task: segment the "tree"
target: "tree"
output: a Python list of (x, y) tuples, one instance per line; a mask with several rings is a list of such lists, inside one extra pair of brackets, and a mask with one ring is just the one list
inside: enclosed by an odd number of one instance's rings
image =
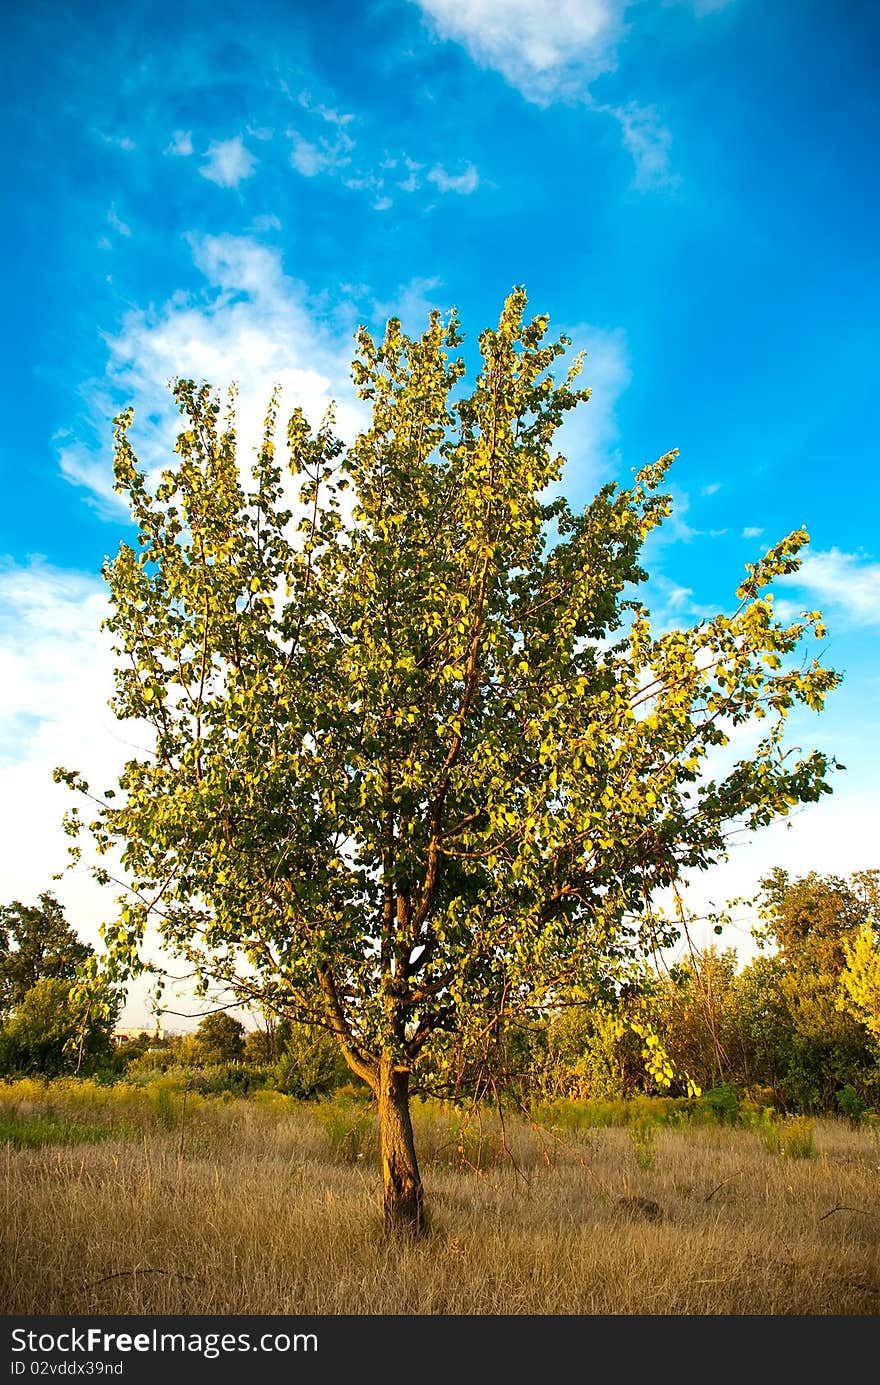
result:
[[(119, 801), (96, 794), (95, 843), (103, 853), (121, 843), (130, 888), (107, 940), (118, 973), (136, 968), (147, 921), (155, 916), (165, 944), (197, 969), (203, 988), (222, 983), (239, 999), (326, 1026), (377, 1100), (387, 1225), (420, 1229), (424, 1199), (409, 1112), (413, 1090), (452, 1090), (454, 1057), (466, 1057), (510, 1017), (612, 987), (655, 934), (645, 907), (655, 889), (722, 856), (730, 824), (754, 828), (827, 791), (828, 758), (816, 751), (796, 761), (782, 748), (782, 725), (796, 702), (818, 709), (838, 676), (815, 661), (785, 667), (805, 636), (824, 634), (816, 611), (787, 626), (773, 619), (771, 579), (796, 569), (807, 534), (798, 529), (747, 569), (733, 612), (655, 636), (638, 596), (641, 544), (671, 509), (660, 488), (674, 453), (639, 471), (629, 489), (606, 484), (580, 514), (552, 493), (563, 468), (553, 438), (564, 417), (590, 394), (576, 385), (580, 359), (558, 381), (551, 372), (569, 341), (546, 342), (547, 316), (525, 319), (526, 294), (517, 288), (479, 344), (483, 365), (468, 393), (457, 318), (433, 313), (422, 336), (409, 339), (392, 318), (380, 343), (360, 329), (352, 374), (372, 420), (348, 449), (334, 434), (332, 413), (315, 433), (297, 409), (287, 425), (288, 466), (300, 489), (291, 500), (275, 446), (277, 400), (273, 397), (248, 490), (239, 476), (233, 418), (208, 386), (180, 380), (173, 389), (184, 420), (175, 462), (151, 489), (133, 451), (131, 410), (116, 419), (115, 486), (129, 500), (139, 539), (106, 565), (118, 662), (114, 711), (153, 726), (154, 749), (127, 762)], [(737, 728), (767, 715), (770, 730), (750, 756), (716, 777), (707, 758)], [(55, 776), (90, 794), (80, 773), (58, 768)]]
[(204, 1017), (200, 1022), (193, 1037), (193, 1047), (199, 1062), (207, 1064), (218, 1064), (243, 1061), (245, 1051), (245, 1027), (240, 1021), (223, 1012), (215, 1012)]
[(73, 981), (79, 968), (93, 952), (91, 947), (81, 942), (64, 917), (63, 907), (51, 893), (45, 892), (40, 895), (38, 905), (26, 905), (17, 900), (8, 905), (0, 906), (0, 1018), (12, 1012), (39, 981), (48, 978)]
[(0, 1072), (7, 1074), (36, 1074), (49, 1078), (64, 1073), (90, 1071), (100, 1064), (109, 1062), (113, 1056), (112, 1029), (117, 1010), (109, 1008), (98, 1014), (73, 983), (56, 976), (40, 978), (27, 992), (11, 1016), (0, 1029)]
[(874, 1068), (874, 1058), (866, 1030), (864, 1011), (846, 1002), (855, 973), (850, 958), (865, 956), (860, 939), (877, 916), (878, 871), (855, 872), (849, 880), (813, 871), (794, 879), (779, 867), (761, 881), (761, 916), (765, 926), (757, 931), (758, 941), (777, 946), (779, 987), (789, 1018), (791, 1033), (783, 1089), (798, 1106), (833, 1108), (835, 1092), (846, 1084), (864, 1085)]
[(876, 926), (866, 923), (858, 931), (855, 936), (845, 944), (846, 961), (841, 976), (844, 1001), (855, 1015), (860, 1019), (876, 1041), (880, 1041), (880, 934)]

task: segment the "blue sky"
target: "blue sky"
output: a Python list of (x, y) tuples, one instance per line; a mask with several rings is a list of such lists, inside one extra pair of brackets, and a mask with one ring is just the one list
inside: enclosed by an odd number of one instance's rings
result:
[[(567, 493), (583, 503), (600, 483), (678, 446), (675, 519), (650, 554), (657, 618), (686, 622), (730, 603), (745, 562), (801, 523), (813, 538), (802, 573), (784, 595), (794, 609), (822, 607), (829, 622), (827, 658), (846, 674), (825, 715), (797, 722), (794, 739), (828, 748), (849, 766), (832, 799), (747, 844), (707, 887), (714, 896), (750, 888), (769, 864), (843, 872), (878, 863), (876, 793), (880, 772), (880, 561), (876, 347), (878, 312), (878, 17), (874, 4), (809, 0), (401, 0), (262, 3), (32, 3), (3, 18), (5, 317), (4, 496), (0, 519), (0, 767), (8, 851), (0, 869), (0, 898), (34, 897), (64, 860), (58, 821), (66, 803), (47, 776), (56, 761), (112, 766), (126, 747), (106, 708), (108, 656), (96, 632), (104, 602), (98, 571), (127, 526), (110, 489), (110, 418), (121, 404), (135, 403), (142, 454), (153, 463), (165, 458), (172, 424), (164, 382), (175, 372), (240, 384), (243, 425), (258, 417), (275, 379), (313, 414), (338, 397), (343, 429), (357, 426), (347, 370), (354, 327), (396, 313), (415, 331), (431, 306), (457, 306), (472, 344), (516, 283), (589, 353), (584, 377), (595, 395), (568, 436)], [(86, 936), (108, 909), (80, 878), (53, 885)]]

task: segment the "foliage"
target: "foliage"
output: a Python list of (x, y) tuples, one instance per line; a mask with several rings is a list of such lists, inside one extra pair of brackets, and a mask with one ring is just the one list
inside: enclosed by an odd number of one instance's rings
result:
[(772, 1113), (766, 1113), (761, 1126), (761, 1133), (766, 1148), (771, 1152), (793, 1159), (813, 1159), (816, 1154), (814, 1139), (814, 1122), (807, 1117), (799, 1116), (780, 1119), (775, 1118)]
[(321, 1028), (289, 1022), (285, 1027), (284, 1046), (273, 1068), (273, 1081), (280, 1091), (301, 1099), (310, 1099), (330, 1092), (346, 1083), (351, 1076), (332, 1034)]
[(195, 1032), (193, 1046), (193, 1051), (196, 1061), (203, 1064), (214, 1064), (233, 1063), (243, 1059), (245, 1050), (245, 1029), (242, 1022), (223, 1012), (215, 1012), (202, 1018)]
[(861, 926), (853, 937), (846, 940), (844, 944), (845, 963), (841, 972), (842, 997), (849, 1010), (860, 1019), (876, 1041), (880, 1042), (880, 924), (877, 920), (876, 899), (872, 911), (874, 921)]
[(718, 1086), (702, 1093), (701, 1099), (704, 1106), (714, 1114), (721, 1124), (737, 1124), (740, 1117), (740, 1097), (735, 1087), (729, 1083), (723, 1083)]
[(860, 1125), (869, 1110), (868, 1104), (852, 1084), (847, 1084), (836, 1093), (836, 1104), (841, 1115), (847, 1118), (853, 1128)]
[[(653, 890), (722, 856), (731, 825), (753, 829), (828, 791), (829, 759), (817, 751), (796, 759), (783, 747), (784, 720), (797, 703), (819, 710), (838, 675), (799, 654), (803, 638), (825, 633), (816, 611), (786, 625), (773, 618), (772, 579), (796, 570), (806, 531), (792, 532), (745, 572), (733, 611), (658, 635), (636, 590), (646, 577), (639, 550), (671, 509), (661, 488), (674, 454), (641, 469), (628, 489), (609, 482), (580, 513), (554, 492), (564, 466), (553, 439), (565, 416), (589, 397), (577, 384), (580, 359), (558, 380), (551, 374), (569, 341), (546, 342), (547, 316), (525, 319), (526, 295), (517, 288), (479, 342), (482, 362), (473, 390), (464, 389), (458, 319), (433, 313), (422, 337), (408, 338), (392, 318), (380, 343), (361, 329), (353, 376), (372, 419), (348, 449), (334, 434), (332, 415), (314, 432), (298, 409), (286, 428), (292, 491), (276, 454), (276, 400), (272, 401), (248, 490), (240, 479), (233, 420), (208, 387), (178, 380), (174, 393), (184, 418), (175, 463), (151, 489), (133, 451), (130, 410), (116, 419), (115, 488), (129, 500), (139, 539), (107, 565), (117, 659), (115, 714), (152, 727), (154, 746), (127, 764), (116, 795), (95, 795), (94, 838), (101, 853), (121, 844), (130, 891), (105, 939), (116, 977), (136, 972), (152, 904), (164, 943), (199, 973), (202, 989), (221, 983), (241, 1001), (330, 1026), (350, 1068), (379, 1094), (385, 1132), (397, 1121), (409, 1187), (418, 1182), (406, 1134), (409, 1087), (453, 1091), (493, 1025), (568, 1000), (617, 993), (641, 952), (668, 941), (672, 929), (644, 912)], [(769, 729), (752, 753), (719, 776), (711, 757), (740, 728), (763, 719)], [(668, 1083), (670, 1066), (648, 1029), (642, 1044), (654, 1080)], [(59, 768), (55, 776), (93, 797), (79, 773)]]
[(38, 982), (48, 978), (71, 982), (76, 978), (79, 966), (92, 954), (93, 949), (80, 941), (65, 919), (62, 906), (50, 892), (40, 894), (38, 905), (26, 905), (17, 900), (8, 905), (0, 906), (0, 1020), (11, 1014)]
[(655, 1124), (641, 1116), (629, 1125), (628, 1132), (632, 1144), (637, 1167), (642, 1170), (648, 1170), (654, 1168), (655, 1158)]
[(52, 1076), (78, 1071), (88, 1072), (111, 1060), (113, 1016), (92, 1013), (86, 1000), (77, 991), (72, 983), (57, 977), (44, 977), (28, 990), (12, 1015), (0, 1030), (0, 1073), (9, 1075), (35, 1073)]
[(762, 881), (762, 929), (757, 933), (760, 942), (778, 947), (777, 981), (790, 1028), (785, 1067), (780, 1086), (789, 1102), (799, 1109), (833, 1109), (835, 1092), (848, 1083), (862, 1084), (876, 1067), (876, 1056), (869, 1039), (870, 1028), (864, 1011), (851, 1001), (852, 956), (867, 957), (862, 940), (877, 916), (878, 871), (855, 872), (848, 881), (836, 876), (823, 876), (815, 872), (793, 880), (779, 868)]
[(686, 1079), (701, 1090), (714, 1088), (729, 1074), (730, 1062), (727, 1050), (729, 1045), (736, 971), (736, 955), (731, 949), (722, 953), (711, 947), (702, 952), (691, 948), (688, 958), (674, 966), (659, 979), (654, 991), (652, 1011), (653, 1023), (678, 1077), (675, 1087), (684, 1090)]

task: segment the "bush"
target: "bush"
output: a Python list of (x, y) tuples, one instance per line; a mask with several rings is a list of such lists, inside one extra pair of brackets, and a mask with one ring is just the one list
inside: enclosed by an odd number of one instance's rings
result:
[(333, 1155), (345, 1162), (352, 1163), (368, 1158), (373, 1159), (378, 1158), (379, 1148), (378, 1125), (375, 1109), (367, 1106), (361, 1101), (338, 1091), (331, 1097), (317, 1103), (313, 1109), (316, 1117), (327, 1136)]
[(740, 1118), (740, 1097), (734, 1086), (728, 1083), (724, 1083), (703, 1093), (699, 1099), (701, 1103), (711, 1114), (718, 1123), (734, 1125), (738, 1123)]
[(284, 1050), (273, 1068), (273, 1079), (278, 1089), (286, 1094), (307, 1100), (328, 1094), (351, 1081), (351, 1073), (337, 1046), (335, 1039), (323, 1029), (302, 1024), (292, 1023)]
[(793, 1159), (812, 1159), (816, 1153), (814, 1142), (814, 1122), (806, 1117), (790, 1117), (779, 1119), (771, 1112), (767, 1110), (761, 1123), (761, 1132), (765, 1146), (769, 1152)]
[(836, 1094), (836, 1103), (841, 1115), (845, 1117), (853, 1128), (859, 1126), (863, 1121), (869, 1110), (868, 1104), (851, 1084), (846, 1084)]

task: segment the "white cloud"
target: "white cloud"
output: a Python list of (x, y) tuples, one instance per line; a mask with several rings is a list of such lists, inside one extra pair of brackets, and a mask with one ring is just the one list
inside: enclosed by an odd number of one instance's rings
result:
[[(618, 48), (635, 26), (627, 22), (635, 0), (472, 0), (414, 0), (440, 37), (461, 44), (479, 65), (497, 71), (528, 100), (544, 106), (556, 100), (581, 101), (594, 113), (613, 118), (620, 129), (623, 145), (633, 159), (635, 171), (634, 186), (641, 190), (673, 188), (680, 181), (670, 166), (671, 133), (655, 109), (631, 99), (615, 103), (601, 102), (591, 94), (591, 84), (617, 68)], [(684, 0), (698, 16), (722, 7), (729, 0)]]
[[(62, 827), (62, 815), (76, 805), (88, 822), (88, 803), (51, 778), (57, 764), (82, 771), (96, 795), (116, 783), (126, 761), (150, 745), (149, 729), (137, 723), (117, 721), (107, 704), (113, 690), (113, 656), (110, 637), (99, 628), (109, 610), (106, 586), (97, 576), (52, 567), (36, 557), (22, 564), (0, 560), (0, 828), (4, 848), (0, 856), (0, 902), (35, 903), (42, 892), (51, 891), (64, 907), (67, 920), (83, 940), (100, 950), (100, 925), (117, 917), (117, 886), (100, 887), (83, 864), (67, 870), (70, 841)], [(122, 1017), (122, 1023), (150, 1023), (145, 1001), (148, 981), (133, 982)], [(101, 859), (113, 873), (120, 865), (111, 855)]]
[(282, 223), (279, 217), (274, 214), (268, 213), (259, 215), (253, 219), (248, 228), (248, 234), (260, 234), (273, 231), (280, 231), (282, 228)]
[(291, 164), (301, 175), (311, 178), (323, 173), (335, 171), (349, 166), (351, 162), (351, 151), (354, 147), (354, 141), (342, 132), (332, 142), (322, 138), (317, 142), (309, 141), (292, 129), (288, 134), (292, 141), (290, 160)]
[[(877, 818), (876, 794), (867, 783), (849, 785), (844, 774), (830, 777), (834, 791), (816, 803), (804, 805), (753, 833), (746, 831), (731, 842), (728, 859), (703, 872), (693, 871), (683, 895), (686, 910), (700, 917), (736, 898), (751, 898), (757, 893), (761, 879), (780, 865), (794, 878), (814, 872), (844, 876), (878, 865), (876, 824)], [(757, 921), (748, 910), (736, 910), (733, 926), (725, 930), (720, 939), (713, 935), (709, 926), (699, 923), (691, 933), (696, 946), (734, 946), (742, 963), (747, 962), (757, 950), (749, 930)]]
[(469, 195), (475, 191), (479, 183), (479, 177), (476, 169), (472, 164), (468, 164), (465, 170), (460, 175), (450, 175), (442, 165), (435, 166), (427, 175), (427, 180), (432, 183), (443, 193), (451, 192), (463, 195)]
[(171, 141), (164, 152), (176, 156), (189, 157), (194, 153), (194, 147), (191, 131), (174, 131)]
[(502, 5), (495, 0), (415, 0), (432, 22), (440, 36), (461, 43), (479, 64), (497, 70), (530, 100), (543, 103), (556, 97), (580, 93), (592, 79), (613, 67), (615, 47), (621, 35), (627, 0), (507, 0)]
[(764, 532), (763, 527), (747, 526), (742, 529), (742, 538), (759, 538)]
[(76, 922), (94, 924), (88, 939), (94, 945), (105, 899), (95, 901), (94, 888), (80, 871), (53, 885), (51, 875), (66, 866), (68, 841), (61, 828), (61, 815), (74, 804), (69, 791), (52, 783), (52, 769), (59, 764), (87, 769), (90, 783), (100, 790), (110, 784), (131, 752), (106, 705), (112, 689), (109, 641), (98, 629), (107, 609), (104, 585), (96, 576), (54, 569), (36, 557), (24, 564), (0, 563), (0, 725), (5, 729), (0, 741), (0, 830), (4, 845), (0, 867), (0, 899), (35, 900), (40, 891), (51, 889), (64, 901), (87, 905)]
[[(616, 446), (619, 434), (616, 411), (619, 399), (631, 383), (631, 374), (626, 333), (622, 328), (607, 329), (588, 324), (562, 328), (572, 341), (572, 352), (584, 349), (587, 354), (577, 385), (592, 390), (591, 399), (566, 415), (557, 437), (559, 448), (568, 461), (561, 489), (565, 491), (576, 487), (578, 494), (585, 493), (611, 479), (620, 461)], [(552, 323), (550, 336), (555, 335)]]
[(722, 483), (718, 482), (714, 482), (702, 486), (700, 492), (701, 496), (705, 497), (709, 497), (717, 493), (722, 487)]
[(107, 214), (107, 221), (109, 225), (124, 237), (129, 238), (132, 234), (130, 226), (119, 217), (114, 204), (112, 205)]
[(436, 291), (442, 282), (436, 277), (417, 277), (400, 287), (392, 299), (383, 301), (373, 300), (372, 307), (374, 316), (384, 322), (394, 316), (400, 321), (404, 331), (412, 337), (425, 330), (430, 313), (435, 309), (445, 314), (450, 310), (452, 304), (439, 301)]
[(306, 110), (316, 115), (327, 123), (337, 126), (344, 126), (351, 123), (355, 116), (351, 113), (343, 113), (322, 103), (317, 103), (312, 100), (311, 94), (307, 91), (302, 91), (299, 96), (299, 104)]
[(843, 552), (835, 547), (826, 551), (808, 552), (797, 572), (779, 579), (780, 584), (800, 590), (813, 599), (834, 610), (856, 625), (869, 625), (880, 624), (880, 563), (868, 560), (859, 555)]
[(671, 132), (662, 124), (655, 108), (641, 106), (634, 100), (622, 106), (609, 106), (594, 104), (593, 110), (611, 115), (619, 124), (624, 146), (632, 157), (635, 169), (634, 186), (644, 192), (651, 189), (675, 187), (680, 180), (670, 167)]
[[(403, 163), (407, 170), (407, 178), (398, 181), (396, 185), (399, 190), (405, 193), (414, 193), (421, 185), (421, 181), (418, 175), (424, 166), (404, 155)], [(388, 160), (382, 168), (389, 170), (396, 167), (397, 160)]]
[(228, 188), (237, 187), (240, 182), (253, 174), (257, 161), (244, 144), (241, 135), (225, 141), (214, 141), (209, 145), (206, 155), (206, 163), (199, 168), (202, 176), (220, 186)]
[(136, 144), (129, 136), (125, 135), (120, 136), (102, 133), (101, 138), (104, 143), (112, 146), (123, 152), (133, 152), (136, 148)]
[(238, 384), (236, 415), (242, 459), (247, 461), (260, 436), (265, 409), (275, 382), (281, 386), (286, 407), (301, 405), (316, 425), (333, 398), (339, 399), (338, 424), (344, 436), (354, 435), (361, 414), (348, 377), (352, 348), (350, 332), (325, 328), (309, 311), (302, 288), (284, 274), (279, 252), (246, 237), (208, 236), (191, 238), (193, 256), (208, 285), (202, 295), (177, 294), (158, 310), (134, 310), (127, 314), (117, 335), (108, 339), (109, 357), (105, 379), (83, 386), (101, 445), (93, 449), (67, 435), (55, 438), (60, 468), (67, 479), (86, 488), (105, 510), (122, 504), (111, 488), (110, 419), (123, 404), (134, 403), (136, 416), (133, 439), (145, 465), (154, 470), (168, 464), (179, 419), (166, 383), (175, 376), (206, 380), (221, 391), (234, 381)]

